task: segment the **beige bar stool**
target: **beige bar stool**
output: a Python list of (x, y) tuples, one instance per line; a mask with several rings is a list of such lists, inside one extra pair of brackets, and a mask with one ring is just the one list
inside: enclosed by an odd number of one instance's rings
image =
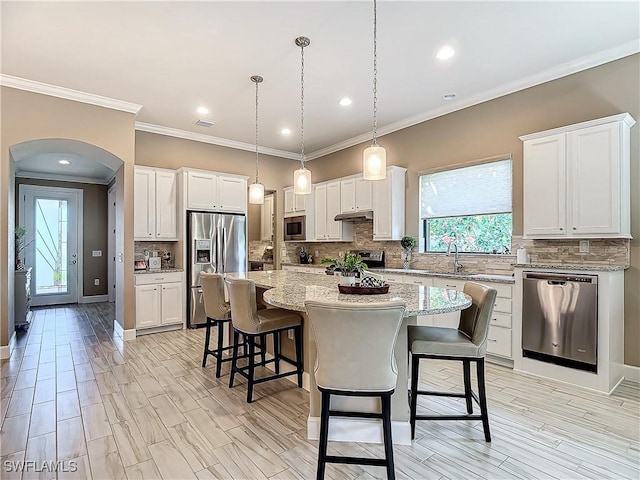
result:
[[(227, 287), (231, 308), (231, 315), (234, 332), (232, 364), (229, 383), (229, 388), (233, 387), (234, 375), (238, 373), (248, 379), (247, 402), (252, 402), (253, 391), (254, 385), (268, 381), (292, 375), (297, 375), (298, 386), (302, 387), (303, 360), (302, 353), (302, 319), (300, 315), (294, 312), (282, 309), (271, 309), (257, 310), (255, 283), (251, 280), (245, 279), (236, 279), (227, 277), (225, 280)], [(274, 352), (274, 357), (269, 360), (262, 359), (259, 363), (255, 363), (256, 345), (256, 338), (260, 338), (266, 348), (265, 338), (269, 334), (273, 334)], [(280, 332), (293, 329), (296, 355), (297, 359), (293, 360), (281, 354), (280, 343)], [(275, 362), (275, 375), (255, 379), (255, 366), (264, 366), (270, 362)], [(239, 334), (243, 334), (248, 344), (248, 355), (238, 356)], [(280, 373), (280, 360), (284, 360), (296, 367), (295, 371)], [(237, 361), (241, 358), (248, 358), (248, 365), (244, 367), (239, 367)]]
[[(496, 290), (474, 282), (466, 282), (463, 291), (472, 298), (472, 306), (462, 311), (458, 328), (450, 328), (409, 325), (408, 330), (408, 343), (412, 361), (410, 416), (412, 438), (415, 438), (415, 420), (482, 420), (485, 440), (491, 442), (488, 415), (484, 371), (484, 362), (487, 345), (487, 338), (496, 295)], [(456, 393), (422, 390), (418, 390), (419, 362), (423, 358), (463, 361), (464, 393)], [(417, 395), (424, 395), (465, 398), (468, 415), (417, 415)], [(476, 362), (478, 386), (478, 395), (471, 389), (470, 362)], [(473, 399), (480, 405), (481, 415), (473, 415)]]
[[(206, 367), (207, 359), (209, 355), (213, 356), (217, 361), (216, 368), (216, 378), (220, 377), (222, 362), (231, 361), (231, 357), (223, 358), (223, 352), (231, 350), (233, 346), (223, 347), (224, 324), (231, 321), (231, 311), (229, 303), (225, 301), (224, 288), (224, 278), (222, 274), (201, 272), (200, 275), (206, 318), (207, 318), (205, 340), (202, 367)], [(209, 349), (212, 326), (217, 326), (217, 349)]]
[[(391, 424), (391, 396), (395, 390), (397, 379), (397, 366), (395, 361), (394, 350), (405, 309), (404, 302), (373, 303), (369, 305), (312, 301), (306, 301), (305, 305), (317, 346), (317, 360), (314, 368), (316, 383), (321, 393), (321, 416), (317, 476), (319, 480), (324, 478), (326, 462), (337, 463), (385, 466), (389, 480), (395, 478)], [(376, 418), (382, 419), (385, 454), (385, 459), (327, 455), (329, 416)], [(369, 397), (379, 397), (381, 402), (381, 413), (335, 411), (330, 408), (331, 395)]]

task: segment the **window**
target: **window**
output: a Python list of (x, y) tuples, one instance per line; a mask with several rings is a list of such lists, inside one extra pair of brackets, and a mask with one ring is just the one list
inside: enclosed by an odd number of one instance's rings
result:
[(510, 251), (512, 230), (512, 162), (510, 158), (497, 161), (421, 175), (420, 184), (421, 252), (445, 252), (449, 242), (455, 241), (461, 252), (486, 253), (505, 253)]

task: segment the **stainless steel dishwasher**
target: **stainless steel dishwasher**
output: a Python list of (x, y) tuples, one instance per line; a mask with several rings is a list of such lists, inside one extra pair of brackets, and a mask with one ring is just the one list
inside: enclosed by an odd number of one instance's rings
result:
[(598, 279), (597, 275), (583, 275), (523, 272), (522, 346), (523, 356), (566, 366), (595, 372), (597, 368), (597, 289)]

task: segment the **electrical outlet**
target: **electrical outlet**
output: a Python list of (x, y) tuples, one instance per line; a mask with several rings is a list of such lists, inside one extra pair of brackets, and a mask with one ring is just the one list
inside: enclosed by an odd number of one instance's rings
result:
[(294, 334), (293, 330), (288, 330), (288, 339), (290, 340), (294, 340)]
[(580, 240), (579, 245), (579, 252), (582, 253), (589, 253), (590, 249), (590, 244), (589, 240)]
[(94, 280), (94, 284), (95, 286), (99, 286), (100, 285), (100, 281), (99, 278), (95, 278)]

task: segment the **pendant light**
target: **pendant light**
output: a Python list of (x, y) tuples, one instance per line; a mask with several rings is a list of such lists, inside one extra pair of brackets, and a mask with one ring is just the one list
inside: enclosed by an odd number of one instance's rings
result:
[(312, 185), (311, 178), (311, 172), (305, 166), (304, 137), (304, 48), (310, 45), (310, 39), (306, 37), (299, 37), (295, 39), (295, 44), (301, 48), (301, 128), (300, 132), (301, 140), (301, 164), (300, 168), (294, 171), (294, 194), (304, 195), (311, 194), (311, 189)]
[(263, 77), (256, 75), (250, 77), (251, 81), (255, 83), (255, 143), (256, 165), (256, 169), (255, 182), (249, 186), (249, 203), (261, 205), (264, 204), (264, 185), (258, 182), (258, 155), (259, 157), (258, 148), (258, 85), (263, 81)]
[(374, 8), (373, 23), (374, 23), (373, 34), (373, 136), (372, 145), (364, 150), (363, 155), (363, 178), (366, 180), (380, 180), (386, 178), (386, 150), (382, 147), (378, 145), (377, 138), (377, 15), (376, 0), (373, 1)]

